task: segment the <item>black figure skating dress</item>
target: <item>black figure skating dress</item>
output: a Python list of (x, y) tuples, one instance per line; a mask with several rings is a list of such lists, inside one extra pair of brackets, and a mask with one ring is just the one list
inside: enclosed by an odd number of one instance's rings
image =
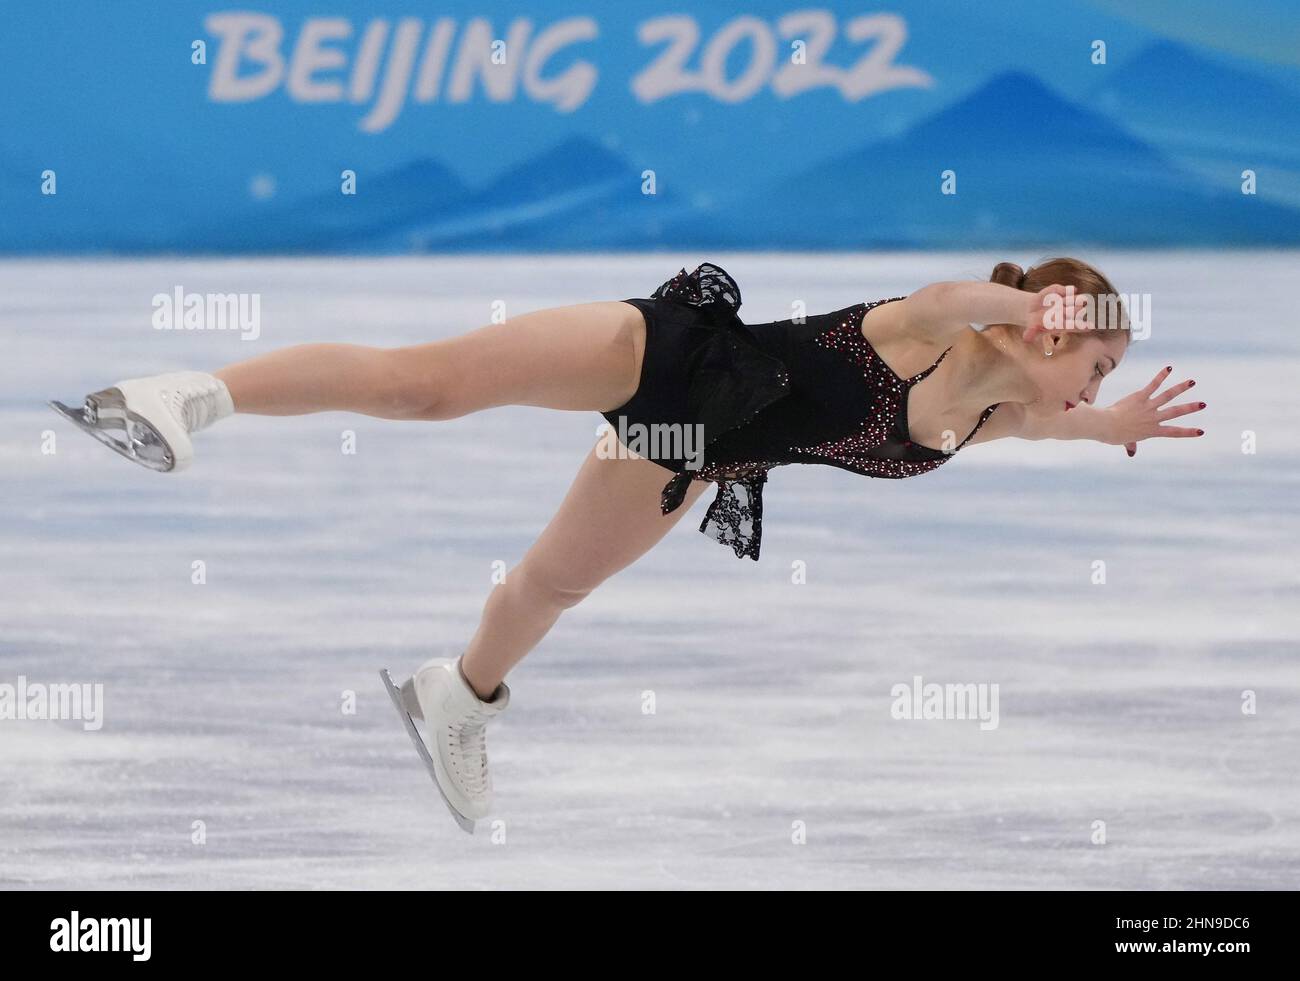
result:
[[(941, 362), (947, 350), (924, 372), (902, 379), (885, 364), (860, 332), (863, 315), (876, 306), (899, 298), (859, 304), (828, 314), (748, 326), (737, 317), (742, 300), (736, 283), (723, 269), (705, 262), (689, 274), (684, 269), (648, 297), (626, 300), (642, 311), (648, 328), (639, 389), (625, 405), (602, 414), (629, 447), (676, 473), (664, 487), (660, 506), (666, 515), (681, 505), (691, 479), (716, 481), (719, 489), (699, 529), (732, 548), (737, 556), (758, 559), (761, 542), (763, 489), (769, 469), (791, 463), (831, 465), (870, 477), (904, 478), (932, 471), (953, 454), (911, 442), (905, 395)], [(703, 437), (694, 451), (682, 452), (687, 443), (661, 440), (652, 454), (623, 435), (656, 427), (696, 427)], [(973, 431), (952, 452), (966, 445), (993, 412), (997, 405), (985, 409)]]

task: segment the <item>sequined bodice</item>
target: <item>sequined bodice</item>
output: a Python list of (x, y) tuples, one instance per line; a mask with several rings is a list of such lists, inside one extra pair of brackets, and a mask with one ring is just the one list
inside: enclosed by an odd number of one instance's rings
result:
[(949, 452), (919, 444), (911, 440), (907, 412), (907, 393), (940, 365), (948, 350), (920, 374), (902, 379), (887, 365), (861, 333), (863, 318), (873, 308), (903, 297), (858, 304), (829, 314), (748, 326), (735, 315), (740, 305), (738, 285), (724, 271), (706, 262), (689, 274), (684, 270), (654, 293), (653, 298), (698, 308), (712, 328), (726, 337), (711, 353), (731, 369), (711, 372), (710, 383), (728, 387), (725, 404), (708, 389), (701, 392), (701, 406), (726, 405), (710, 417), (724, 420), (720, 433), (707, 434), (702, 468), (680, 472), (665, 486), (660, 507), (666, 514), (680, 507), (691, 479), (716, 481), (719, 489), (699, 529), (732, 548), (737, 556), (758, 559), (762, 526), (762, 492), (770, 469), (793, 463), (830, 465), (871, 477), (901, 479), (937, 469), (974, 437), (998, 406), (986, 407), (972, 431)]
[(921, 373), (902, 379), (887, 365), (861, 333), (863, 317), (872, 309), (891, 299), (857, 305), (800, 323), (787, 321), (751, 327), (759, 345), (782, 360), (790, 373), (790, 394), (758, 414), (744, 426), (722, 436), (712, 448), (697, 478), (715, 480), (733, 475), (745, 476), (788, 463), (824, 463), (873, 477), (900, 479), (924, 473), (939, 467), (972, 438), (997, 406), (987, 408), (970, 434), (949, 452), (913, 442), (907, 414), (908, 391), (937, 368), (949, 350)]

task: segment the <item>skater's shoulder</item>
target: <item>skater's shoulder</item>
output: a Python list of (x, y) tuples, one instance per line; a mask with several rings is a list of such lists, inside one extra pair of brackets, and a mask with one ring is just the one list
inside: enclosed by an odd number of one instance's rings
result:
[(868, 303), (860, 325), (861, 335), (881, 359), (902, 378), (911, 377), (941, 356), (945, 347), (908, 311), (908, 297), (900, 297), (892, 300)]

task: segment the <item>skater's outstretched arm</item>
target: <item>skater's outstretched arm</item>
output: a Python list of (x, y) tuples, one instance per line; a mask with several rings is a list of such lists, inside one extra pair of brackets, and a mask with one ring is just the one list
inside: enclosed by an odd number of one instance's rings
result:
[(1168, 403), (1194, 386), (1195, 380), (1186, 380), (1159, 391), (1172, 373), (1172, 365), (1160, 371), (1145, 387), (1106, 407), (1080, 405), (1067, 412), (1035, 412), (1032, 407), (1013, 403), (1004, 403), (970, 442), (976, 443), (1009, 437), (1031, 440), (1092, 440), (1108, 444), (1125, 446), (1131, 457), (1136, 451), (1136, 442), (1155, 437), (1187, 438), (1204, 435), (1201, 429), (1165, 425), (1171, 420), (1205, 408), (1204, 402), (1191, 402), (1166, 407)]

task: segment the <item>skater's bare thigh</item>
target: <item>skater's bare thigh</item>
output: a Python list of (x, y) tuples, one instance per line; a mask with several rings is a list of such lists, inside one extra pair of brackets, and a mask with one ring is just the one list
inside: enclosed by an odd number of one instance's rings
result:
[(693, 481), (683, 505), (667, 516), (660, 511), (660, 494), (672, 472), (644, 459), (602, 459), (594, 448), (588, 455), (555, 516), (517, 566), (508, 572), (505, 582), (492, 589), (479, 626), (466, 651), (462, 663), (463, 672), (480, 697), (488, 697), (511, 670), (542, 639), (564, 611), (582, 601), (595, 588), (647, 552), (677, 524), (709, 484)]
[(408, 383), (429, 396), (421, 418), (445, 420), (499, 405), (525, 405), (567, 410), (607, 411), (625, 403), (636, 391), (645, 344), (646, 324), (638, 308), (620, 301), (602, 301), (531, 312), (442, 341), (395, 349), (386, 353)]
[(708, 484), (694, 481), (683, 505), (667, 516), (660, 512), (660, 493), (672, 473), (643, 459), (601, 459), (594, 448), (585, 460), (558, 511), (522, 560), (490, 594), (479, 628), (465, 652), (461, 668), (480, 697), (487, 697), (514, 667), (548, 632), (564, 610), (573, 606), (610, 577), (651, 549), (681, 519)]
[(683, 505), (668, 516), (661, 513), (660, 494), (672, 473), (645, 459), (601, 459), (594, 447), (587, 457), (556, 514), (521, 561), (519, 570), (536, 585), (554, 592), (563, 605), (574, 604), (601, 583), (630, 564), (653, 547), (675, 525), (709, 484), (701, 481), (692, 482)]

